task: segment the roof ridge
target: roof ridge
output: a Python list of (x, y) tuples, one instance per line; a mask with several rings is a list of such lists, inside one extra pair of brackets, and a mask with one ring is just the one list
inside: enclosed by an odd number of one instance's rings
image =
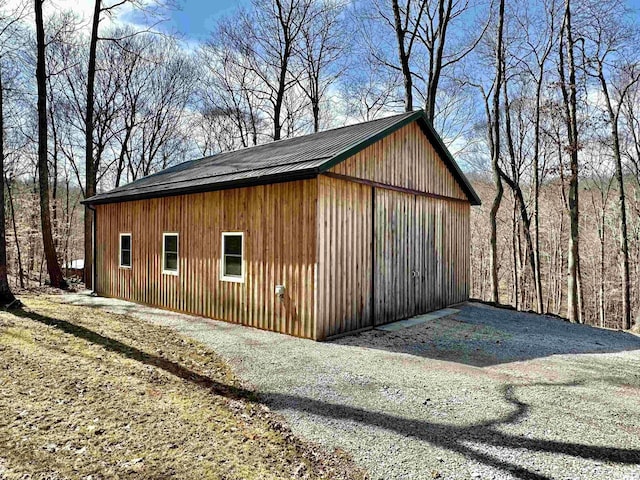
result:
[(335, 131), (351, 127), (365, 125), (384, 120), (390, 119), (396, 117), (407, 116), (423, 110), (419, 109), (408, 112), (404, 112), (361, 122), (344, 125), (302, 135), (283, 138), (277, 140), (273, 140), (263, 143), (241, 147), (236, 149), (223, 151), (210, 155), (186, 161), (180, 163), (193, 162), (208, 159), (212, 159), (222, 154), (234, 153), (259, 147), (271, 145), (293, 140), (301, 139), (317, 135)]

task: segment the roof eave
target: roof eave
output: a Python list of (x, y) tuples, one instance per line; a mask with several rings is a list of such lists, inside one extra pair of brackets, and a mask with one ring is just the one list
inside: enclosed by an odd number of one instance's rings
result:
[(310, 179), (316, 177), (319, 173), (317, 168), (310, 168), (293, 173), (289, 172), (230, 181), (211, 184), (190, 186), (174, 189), (167, 191), (153, 191), (145, 193), (133, 193), (114, 197), (110, 195), (106, 196), (98, 195), (80, 201), (83, 205), (102, 205), (107, 204), (166, 197), (222, 190), (271, 184)]

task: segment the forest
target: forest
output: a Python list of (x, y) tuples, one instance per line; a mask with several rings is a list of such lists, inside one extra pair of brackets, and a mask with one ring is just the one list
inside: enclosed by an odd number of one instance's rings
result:
[(11, 301), (13, 292), (43, 284), (66, 288), (73, 261), (84, 260), (86, 285), (91, 288), (92, 212), (79, 201), (189, 159), (422, 108), (479, 192), (484, 205), (472, 208), (471, 297), (603, 327), (630, 329), (640, 315), (640, 79), (637, 12), (624, 0), (277, 0), (248, 0), (213, 21), (206, 40), (195, 40), (173, 29), (167, 20), (180, 4), (161, 0), (94, 0), (88, 16), (49, 0), (20, 1), (0, 0), (0, 216), (0, 294)]

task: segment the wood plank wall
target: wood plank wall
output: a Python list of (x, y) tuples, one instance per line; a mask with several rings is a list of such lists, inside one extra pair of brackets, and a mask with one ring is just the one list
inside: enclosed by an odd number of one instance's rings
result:
[(379, 325), (416, 315), (416, 290), (415, 279), (412, 274), (416, 268), (416, 256), (421, 255), (423, 248), (416, 245), (419, 238), (418, 226), (419, 219), (416, 215), (416, 195), (381, 189), (376, 189), (375, 194), (375, 290), (374, 294), (375, 310), (375, 324)]
[[(97, 292), (103, 295), (275, 331), (307, 338), (315, 338), (316, 225), (317, 179), (310, 180), (97, 206)], [(244, 284), (220, 281), (221, 236), (222, 231), (244, 231), (246, 276)], [(162, 232), (179, 232), (179, 272), (178, 276), (162, 274)], [(119, 233), (132, 233), (132, 269), (118, 268), (118, 249)], [(275, 299), (274, 290), (276, 284), (286, 285), (285, 300)]]
[(372, 268), (371, 263), (372, 239), (372, 204), (371, 187), (357, 183), (321, 176), (318, 179), (318, 283), (317, 308), (318, 330), (317, 337), (321, 339), (334, 335), (367, 327), (371, 324), (371, 308)]
[(425, 136), (417, 122), (405, 126), (332, 168), (330, 172), (345, 175), (409, 189), (466, 200), (466, 195)]
[[(469, 294), (470, 204), (465, 194), (416, 122), (402, 128), (331, 169), (329, 173), (340, 174), (342, 178), (319, 176), (318, 235), (318, 339), (431, 311), (466, 300)], [(445, 197), (435, 198), (397, 191), (394, 187)], [(363, 299), (372, 293), (374, 306), (367, 306)], [(370, 219), (373, 213), (375, 234)], [(375, 182), (375, 186), (367, 185), (366, 181)]]
[(469, 270), (469, 204), (442, 200), (389, 190), (376, 189), (375, 216), (376, 231), (375, 244), (375, 303), (374, 316), (376, 326), (431, 311), (466, 300), (468, 296)]
[(424, 253), (417, 263), (416, 268), (419, 273), (417, 277), (417, 292), (423, 293), (418, 299), (417, 313), (428, 312), (467, 300), (469, 292), (469, 258), (470, 246), (469, 223), (470, 204), (466, 203), (446, 201), (416, 196), (416, 212), (424, 229), (422, 234), (425, 242)]

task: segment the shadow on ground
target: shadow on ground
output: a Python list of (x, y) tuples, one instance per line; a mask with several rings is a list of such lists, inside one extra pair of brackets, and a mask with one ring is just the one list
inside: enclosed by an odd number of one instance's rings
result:
[(640, 350), (640, 336), (625, 332), (601, 329), (585, 325), (572, 324), (558, 318), (493, 307), (478, 303), (470, 302), (460, 307), (460, 312), (451, 316), (428, 321), (423, 324), (396, 331), (371, 330), (334, 340), (336, 344), (378, 349), (415, 355), (430, 358), (458, 362), (476, 366), (486, 366), (565, 354), (610, 353), (634, 350)]
[[(98, 345), (112, 352), (119, 353), (125, 357), (163, 370), (201, 388), (208, 388), (213, 394), (233, 399), (272, 404), (318, 416), (347, 420), (413, 437), (438, 447), (459, 453), (467, 458), (506, 472), (517, 478), (523, 479), (546, 480), (550, 477), (480, 451), (469, 444), (569, 455), (578, 458), (625, 464), (640, 464), (640, 450), (634, 449), (592, 446), (576, 443), (530, 438), (500, 431), (500, 427), (519, 422), (529, 414), (529, 406), (517, 398), (514, 385), (503, 386), (501, 394), (513, 409), (509, 415), (489, 421), (465, 426), (457, 426), (406, 418), (394, 415), (320, 401), (297, 395), (273, 394), (263, 397), (248, 389), (221, 383), (159, 356), (151, 354), (67, 321), (42, 315), (26, 310), (11, 312), (15, 315), (29, 318)], [(577, 384), (560, 384), (549, 383), (541, 385), (552, 387)]]

